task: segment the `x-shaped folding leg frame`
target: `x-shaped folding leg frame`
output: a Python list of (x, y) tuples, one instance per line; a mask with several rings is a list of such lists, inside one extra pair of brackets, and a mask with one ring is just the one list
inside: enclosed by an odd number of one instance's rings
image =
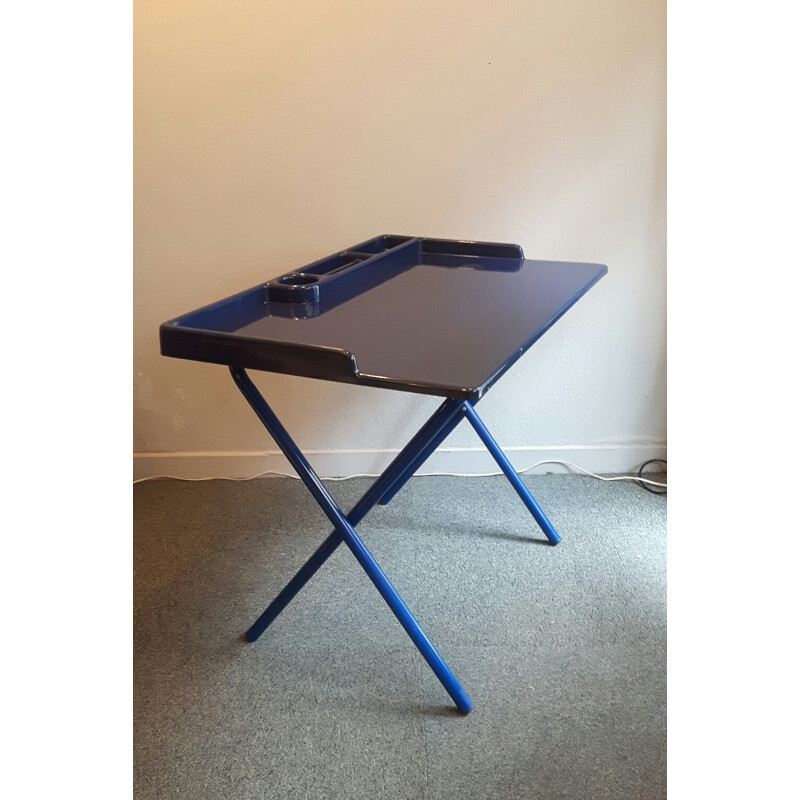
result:
[(333, 525), (335, 529), (278, 595), (246, 633), (246, 640), (254, 642), (274, 620), (342, 542), (346, 544), (410, 637), (462, 714), (468, 713), (473, 705), (471, 700), (356, 532), (355, 527), (376, 503), (386, 504), (455, 428), (463, 416), (467, 418), (544, 532), (552, 545), (558, 544), (560, 537), (476, 413), (468, 400), (448, 398), (403, 449), (348, 514), (344, 514), (244, 370), (238, 367), (231, 367), (230, 371), (237, 386)]

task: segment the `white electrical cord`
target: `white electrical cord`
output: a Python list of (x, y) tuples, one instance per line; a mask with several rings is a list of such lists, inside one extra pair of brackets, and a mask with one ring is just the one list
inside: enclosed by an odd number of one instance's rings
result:
[[(666, 489), (668, 484), (634, 476), (618, 476), (604, 477), (591, 472), (571, 462), (559, 460), (544, 460), (516, 472), (521, 475), (544, 464), (560, 464), (579, 471), (590, 477), (606, 482), (619, 481), (631, 481), (647, 484)], [(157, 479), (168, 479), (187, 481), (225, 480), (234, 481), (247, 481), (270, 475), (300, 480), (299, 475), (269, 471), (252, 476), (232, 478), (203, 477), (199, 478), (182, 478), (174, 476), (164, 475), (150, 476), (134, 480), (134, 484)], [(472, 473), (467, 474), (446, 472), (448, 473), (426, 473), (421, 477), (493, 477), (502, 475), (502, 472), (482, 473), (478, 474)], [(337, 481), (348, 480), (352, 478), (370, 477), (377, 478), (376, 474), (356, 474), (344, 477), (328, 478), (324, 480)]]

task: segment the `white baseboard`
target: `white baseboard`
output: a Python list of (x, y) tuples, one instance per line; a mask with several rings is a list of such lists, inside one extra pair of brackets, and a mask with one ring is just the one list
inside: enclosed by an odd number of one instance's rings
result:
[[(252, 452), (220, 452), (135, 453), (133, 463), (134, 479), (163, 476), (191, 479), (215, 477), (224, 478), (242, 478), (268, 473), (295, 474), (280, 451)], [(595, 473), (616, 474), (630, 473), (651, 458), (666, 458), (666, 443), (644, 444), (532, 447), (507, 447), (504, 451), (516, 469), (520, 470), (545, 460), (568, 461)], [(355, 450), (351, 451), (311, 451), (304, 453), (322, 478), (328, 478), (367, 474), (376, 476), (387, 466), (398, 451), (382, 450)], [(479, 447), (469, 448), (443, 448), (434, 452), (418, 474), (451, 473), (472, 475), (497, 472), (498, 468), (488, 451)], [(534, 469), (530, 473), (569, 472), (568, 468), (558, 464), (544, 464)]]

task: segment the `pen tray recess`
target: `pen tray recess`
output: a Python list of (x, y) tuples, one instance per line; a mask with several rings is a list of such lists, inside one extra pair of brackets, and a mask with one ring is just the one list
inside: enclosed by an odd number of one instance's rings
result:
[(266, 283), (266, 301), (270, 303), (299, 305), (309, 309), (319, 304), (324, 308), (328, 308), (378, 285), (419, 264), (508, 271), (520, 269), (524, 257), (521, 247), (511, 244), (488, 243), (389, 235), (382, 235), (272, 279)]

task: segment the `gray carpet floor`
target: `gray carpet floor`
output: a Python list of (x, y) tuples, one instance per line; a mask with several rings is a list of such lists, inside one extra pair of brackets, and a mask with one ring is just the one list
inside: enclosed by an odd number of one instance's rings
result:
[[(474, 701), (474, 711), (464, 718), (453, 711), (450, 699), (345, 546), (339, 549), (257, 643), (246, 644), (240, 636), (330, 531), (329, 523), (299, 481), (274, 477), (245, 482), (148, 481), (134, 487), (134, 796), (138, 798), (371, 798), (572, 798), (661, 798), (666, 796), (666, 500), (629, 483), (606, 483), (574, 475), (525, 476), (525, 480), (564, 539), (552, 548), (504, 478), (414, 478), (387, 507), (376, 507), (357, 529)], [(371, 483), (367, 479), (328, 483), (337, 500), (347, 510)]]

